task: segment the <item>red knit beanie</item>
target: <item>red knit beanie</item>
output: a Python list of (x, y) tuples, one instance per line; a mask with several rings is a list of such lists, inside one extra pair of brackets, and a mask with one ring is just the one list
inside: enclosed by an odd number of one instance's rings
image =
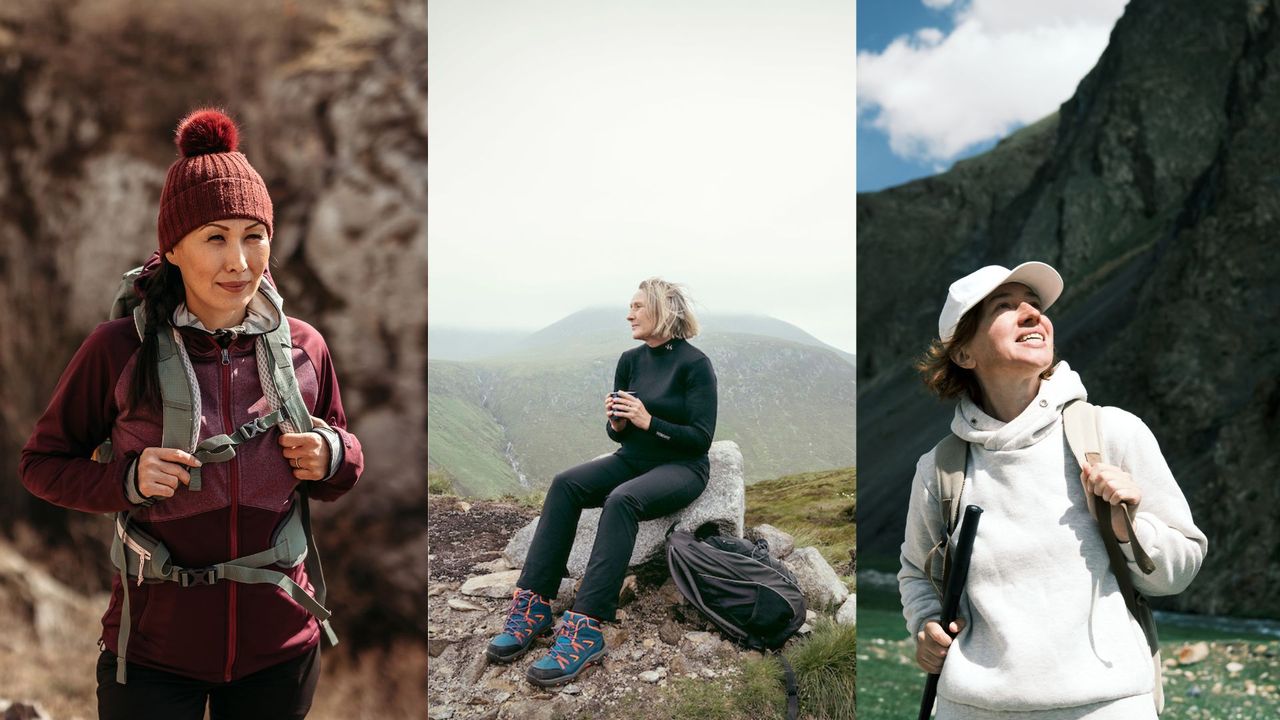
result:
[(217, 109), (198, 109), (186, 116), (178, 125), (175, 140), (182, 156), (169, 167), (160, 201), (158, 224), (159, 250), (167, 253), (188, 233), (209, 222), (231, 218), (252, 219), (264, 223), (268, 237), (272, 237), (273, 208), (265, 183), (243, 154), (237, 151), (238, 131), (234, 121)]

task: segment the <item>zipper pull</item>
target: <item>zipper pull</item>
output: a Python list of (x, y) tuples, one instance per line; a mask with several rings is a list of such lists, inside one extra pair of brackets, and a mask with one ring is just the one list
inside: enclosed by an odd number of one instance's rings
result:
[(221, 362), (224, 366), (230, 364), (229, 351), (228, 347), (221, 350)]

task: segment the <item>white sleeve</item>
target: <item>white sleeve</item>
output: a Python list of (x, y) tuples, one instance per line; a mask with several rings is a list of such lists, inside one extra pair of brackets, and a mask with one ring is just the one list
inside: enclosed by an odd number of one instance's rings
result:
[[(941, 602), (924, 568), (928, 554), (941, 538), (944, 529), (941, 525), (940, 506), (936, 494), (935, 452), (931, 450), (919, 459), (914, 476), (906, 520), (905, 535), (900, 557), (901, 568), (897, 576), (907, 629), (913, 638), (928, 620), (940, 618)], [(938, 554), (933, 561), (936, 568), (941, 569), (942, 556)]]
[(1138, 541), (1156, 565), (1153, 573), (1144, 575), (1134, 561), (1130, 543), (1121, 543), (1121, 549), (1128, 561), (1135, 588), (1144, 594), (1154, 596), (1177, 594), (1185, 589), (1198, 573), (1207, 549), (1207, 537), (1194, 523), (1186, 500), (1149, 428), (1136, 416), (1118, 408), (1104, 407), (1100, 415), (1099, 429), (1104, 445), (1104, 462), (1116, 465), (1130, 474), (1142, 490), (1142, 498), (1134, 515), (1134, 528)]

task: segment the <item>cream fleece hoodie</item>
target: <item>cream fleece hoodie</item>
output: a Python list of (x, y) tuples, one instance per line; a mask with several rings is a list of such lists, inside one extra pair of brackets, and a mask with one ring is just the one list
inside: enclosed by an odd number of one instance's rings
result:
[[(960, 611), (968, 624), (948, 653), (939, 684), (940, 709), (944, 701), (951, 717), (986, 717), (1014, 711), (1021, 717), (1059, 717), (1063, 709), (1112, 704), (1134, 707), (1134, 698), (1152, 692), (1152, 666), (1142, 630), (1126, 609), (1093, 517), (1088, 512), (1077, 463), (1066, 442), (1060, 415), (1066, 402), (1087, 397), (1079, 376), (1063, 361), (1049, 380), (1043, 381), (1036, 399), (1009, 424), (992, 418), (966, 398), (958, 404), (951, 430), (970, 443), (963, 503), (984, 507)], [(1186, 502), (1149, 429), (1134, 414), (1105, 406), (1099, 416), (1103, 461), (1128, 471), (1144, 493), (1135, 515), (1135, 532), (1156, 565), (1155, 573), (1144, 575), (1130, 562), (1136, 588), (1148, 595), (1172, 595), (1184, 589), (1196, 575), (1208, 545), (1204, 534), (1194, 525)], [(898, 577), (906, 621), (912, 636), (940, 613), (940, 602), (923, 570), (925, 558), (942, 533), (934, 452), (920, 458), (914, 478)], [(1088, 717), (1112, 717), (1106, 712)]]

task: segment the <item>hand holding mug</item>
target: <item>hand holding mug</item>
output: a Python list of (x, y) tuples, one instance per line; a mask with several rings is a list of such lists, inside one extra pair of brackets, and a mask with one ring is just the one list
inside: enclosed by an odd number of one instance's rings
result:
[(640, 399), (628, 391), (619, 391), (612, 393), (611, 420), (618, 418), (624, 419), (642, 430), (648, 430), (651, 422), (651, 416)]
[(618, 396), (618, 392), (611, 392), (605, 396), (605, 408), (606, 418), (609, 423), (611, 428), (616, 432), (621, 432), (627, 426), (627, 420), (623, 418), (615, 416), (614, 402)]

